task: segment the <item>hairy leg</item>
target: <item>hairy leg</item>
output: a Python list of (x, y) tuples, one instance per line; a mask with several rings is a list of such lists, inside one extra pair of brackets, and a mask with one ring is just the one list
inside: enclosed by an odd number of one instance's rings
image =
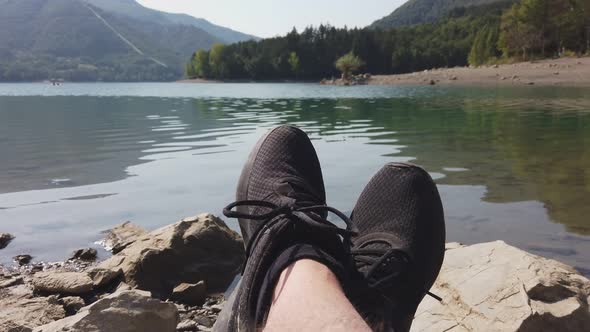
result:
[(279, 280), (274, 290), (273, 301), (264, 331), (371, 331), (368, 326), (346, 297), (336, 276), (324, 265), (312, 260), (299, 260), (291, 265), (282, 272)]

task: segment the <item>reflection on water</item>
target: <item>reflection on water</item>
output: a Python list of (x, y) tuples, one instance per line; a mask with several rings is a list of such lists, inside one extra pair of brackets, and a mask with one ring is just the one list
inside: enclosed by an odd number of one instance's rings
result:
[[(99, 232), (116, 223), (129, 219), (150, 228), (169, 223), (182, 216), (204, 211), (218, 212), (231, 198), (241, 165), (254, 142), (267, 128), (284, 123), (300, 126), (309, 133), (320, 155), (331, 205), (349, 212), (362, 187), (374, 172), (386, 161), (412, 161), (425, 166), (437, 181), (443, 196), (448, 224), (448, 240), (470, 243), (500, 239), (540, 254), (561, 259), (590, 274), (590, 205), (586, 204), (590, 193), (590, 100), (581, 89), (560, 90), (534, 89), (495, 91), (454, 89), (397, 93), (394, 98), (383, 98), (383, 89), (362, 99), (316, 98), (317, 92), (307, 92), (311, 97), (300, 99), (282, 99), (280, 93), (274, 97), (245, 98), (181, 97), (0, 96), (0, 207), (1, 231), (14, 232), (18, 239), (6, 251), (7, 257), (26, 250), (41, 258), (52, 259), (65, 256), (64, 252), (91, 243), (100, 237)], [(316, 89), (314, 85), (300, 85), (297, 89)]]

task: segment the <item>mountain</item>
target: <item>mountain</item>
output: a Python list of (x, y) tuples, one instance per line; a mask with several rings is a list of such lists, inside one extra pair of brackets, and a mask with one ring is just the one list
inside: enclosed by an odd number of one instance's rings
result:
[(132, 0), (84, 0), (87, 2), (100, 9), (110, 12), (140, 20), (151, 22), (158, 22), (162, 24), (174, 25), (179, 24), (193, 26), (203, 30), (227, 43), (233, 43), (260, 38), (246, 34), (224, 27), (219, 26), (201, 18), (197, 18), (184, 14), (177, 14), (167, 13), (147, 8)]
[(196, 49), (209, 47), (216, 43), (226, 43), (230, 40), (244, 40), (252, 37), (210, 24), (210, 29), (220, 31), (217, 35), (197, 26), (198, 19), (176, 14), (169, 14), (148, 9), (131, 0), (0, 0), (0, 81), (31, 81), (49, 79), (62, 79), (72, 81), (151, 81), (174, 80), (182, 76), (185, 61)]
[(447, 15), (454, 10), (465, 8), (488, 5), (501, 2), (515, 2), (515, 0), (427, 0), (409, 0), (390, 14), (376, 21), (369, 26), (372, 28), (378, 28), (385, 29), (403, 26), (434, 22)]

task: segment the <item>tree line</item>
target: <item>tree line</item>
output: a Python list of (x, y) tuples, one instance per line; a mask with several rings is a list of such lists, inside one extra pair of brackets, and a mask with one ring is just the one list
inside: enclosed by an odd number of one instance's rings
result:
[(192, 78), (265, 80), (280, 80), (289, 79), (312, 80), (340, 76), (335, 64), (341, 57), (354, 55), (363, 64), (362, 71), (374, 74), (398, 74), (434, 68), (474, 65), (513, 60), (523, 60), (568, 54), (584, 54), (590, 50), (590, 0), (522, 0), (518, 2), (508, 1), (481, 6), (455, 9), (439, 22), (391, 29), (357, 29), (337, 28), (327, 25), (307, 28), (299, 33), (295, 28), (285, 36), (237, 43), (228, 45), (216, 44), (209, 50), (200, 49), (193, 54), (185, 69), (186, 75)]

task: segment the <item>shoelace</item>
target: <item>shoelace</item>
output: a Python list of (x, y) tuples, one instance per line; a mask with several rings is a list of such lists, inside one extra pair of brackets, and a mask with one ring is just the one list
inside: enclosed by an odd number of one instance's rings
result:
[[(297, 204), (279, 205), (263, 200), (244, 200), (233, 202), (223, 209), (223, 214), (229, 218), (239, 218), (249, 220), (271, 220), (281, 215), (286, 216), (293, 216), (295, 220), (305, 223), (309, 226), (328, 231), (333, 232), (343, 237), (345, 243), (350, 241), (350, 237), (357, 234), (356, 229), (349, 218), (346, 215), (335, 208), (324, 205), (312, 205), (308, 202), (297, 202)], [(271, 209), (268, 213), (258, 214), (243, 213), (238, 211), (234, 211), (233, 209), (240, 206), (253, 207), (259, 207)], [(336, 215), (346, 224), (346, 228), (341, 228), (321, 216), (321, 212), (330, 212)], [(255, 241), (250, 239), (246, 249), (246, 257), (250, 256), (251, 250)], [(256, 239), (256, 234), (252, 234), (252, 239)], [(345, 244), (345, 248), (350, 247)]]
[[(369, 288), (374, 289), (391, 285), (397, 277), (403, 273), (406, 267), (411, 262), (411, 258), (402, 250), (396, 249), (374, 248), (359, 248), (352, 249), (350, 253), (354, 260), (356, 266), (358, 270), (368, 267), (368, 271), (364, 275)], [(426, 294), (441, 302), (442, 298), (434, 294), (427, 290)]]

